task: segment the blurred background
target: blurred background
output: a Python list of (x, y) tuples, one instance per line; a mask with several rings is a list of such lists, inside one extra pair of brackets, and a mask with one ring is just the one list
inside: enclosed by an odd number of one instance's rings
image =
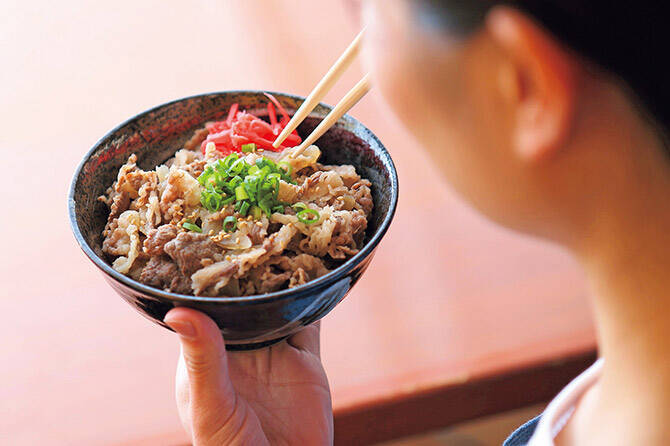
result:
[[(172, 391), (178, 346), (173, 334), (144, 320), (113, 292), (75, 244), (66, 216), (66, 195), (75, 166), (95, 141), (125, 119), (155, 105), (188, 95), (230, 89), (260, 89), (306, 95), (355, 36), (359, 28), (345, 1), (274, 0), (120, 1), (110, 2), (4, 0), (0, 6), (0, 148), (3, 156), (0, 276), (3, 317), (0, 326), (0, 444), (166, 445), (187, 443), (178, 419)], [(402, 190), (397, 215), (368, 272), (353, 291), (322, 323), (322, 353), (333, 393), (337, 444), (368, 444), (392, 440), (400, 444), (434, 444), (477, 445), (499, 444), (512, 427), (541, 411), (543, 403), (592, 360), (595, 345), (583, 280), (575, 264), (558, 249), (493, 227), (455, 198), (421, 151), (388, 112), (374, 90), (351, 113), (378, 135), (394, 157)], [(361, 66), (349, 71), (325, 99), (335, 104), (362, 75)]]

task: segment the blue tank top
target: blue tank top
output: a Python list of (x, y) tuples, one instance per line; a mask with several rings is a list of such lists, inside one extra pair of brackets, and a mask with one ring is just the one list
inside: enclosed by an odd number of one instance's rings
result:
[(511, 434), (503, 444), (503, 446), (526, 446), (530, 440), (536, 428), (540, 418), (540, 416), (537, 416), (520, 427)]

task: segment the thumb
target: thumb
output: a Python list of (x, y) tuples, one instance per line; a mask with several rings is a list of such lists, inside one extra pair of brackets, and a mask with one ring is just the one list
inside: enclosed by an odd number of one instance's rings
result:
[(196, 444), (209, 443), (212, 439), (234, 435), (244, 428), (245, 421), (249, 414), (245, 413), (247, 409), (239, 401), (229, 376), (227, 356), (222, 335), (216, 324), (204, 314), (191, 309), (181, 307), (172, 309), (164, 318), (164, 322), (178, 334), (182, 349), (182, 358), (188, 377), (188, 385), (191, 431)]

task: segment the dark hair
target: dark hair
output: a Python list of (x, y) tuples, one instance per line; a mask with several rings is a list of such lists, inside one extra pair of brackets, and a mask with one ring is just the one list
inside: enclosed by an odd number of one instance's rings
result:
[[(490, 8), (496, 5), (505, 4), (527, 13), (545, 27), (568, 47), (624, 81), (654, 118), (667, 138), (670, 127), (670, 68), (665, 56), (670, 39), (669, 15), (662, 12), (662, 3), (643, 0), (632, 2), (620, 2), (609, 0), (459, 0), (417, 0), (412, 2), (422, 23), (455, 33), (466, 34), (479, 28)], [(666, 144), (666, 151), (670, 152), (670, 147)]]

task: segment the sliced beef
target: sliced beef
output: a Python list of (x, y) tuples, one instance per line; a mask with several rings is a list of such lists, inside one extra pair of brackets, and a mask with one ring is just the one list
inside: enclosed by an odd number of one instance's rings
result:
[(216, 296), (221, 290), (227, 286), (239, 268), (239, 264), (225, 260), (205, 267), (200, 269), (192, 275), (193, 281), (193, 289), (196, 295), (207, 295)]
[(202, 260), (209, 259), (215, 261), (219, 260), (221, 256), (221, 249), (205, 234), (189, 232), (181, 232), (173, 239), (164, 245), (164, 250), (177, 264), (181, 272), (185, 275), (190, 277), (195, 272), (203, 267)]
[(175, 263), (168, 256), (153, 256), (142, 270), (139, 280), (145, 284), (168, 291), (183, 294), (192, 294), (191, 281), (187, 276), (184, 276)]
[(136, 164), (137, 160), (137, 156), (133, 153), (128, 159), (128, 161), (120, 169), (114, 188), (116, 192), (127, 192), (132, 200), (138, 198), (140, 190), (145, 183), (156, 183), (157, 181), (156, 173), (153, 171), (144, 171), (138, 168)]
[(362, 211), (357, 210), (352, 212), (350, 218), (338, 217), (328, 249), (328, 253), (332, 259), (343, 259), (358, 252), (358, 246), (362, 243), (367, 225), (367, 219)]
[(291, 279), (292, 271), (282, 271), (269, 265), (262, 265), (248, 272), (248, 277), (254, 284), (256, 293), (261, 294), (275, 291), (279, 289)]
[(351, 187), (355, 199), (367, 216), (369, 215), (373, 208), (373, 201), (370, 188), (371, 184), (367, 179), (362, 179)]
[(330, 197), (332, 190), (342, 187), (344, 184), (342, 179), (338, 173), (331, 171), (317, 171), (305, 180), (300, 188), (299, 195), (299, 199), (307, 201), (314, 201), (325, 196), (327, 202)]
[(286, 256), (286, 255), (275, 257), (269, 260), (267, 264), (272, 265), (276, 265), (283, 270), (292, 272), (300, 270), (309, 274), (309, 276), (313, 279), (317, 278), (329, 272), (321, 259), (317, 257), (307, 254), (299, 254), (294, 256)]
[(265, 258), (275, 255), (281, 254), (285, 249), (297, 232), (297, 230), (292, 226), (284, 225), (276, 232), (270, 235), (263, 243), (262, 247), (266, 250), (267, 254)]
[(248, 235), (254, 245), (261, 244), (264, 240), (267, 234), (267, 225), (259, 225), (252, 222), (249, 227)]
[(293, 272), (290, 278), (289, 285), (289, 289), (306, 283), (310, 280), (308, 274), (301, 268), (299, 268)]
[(275, 291), (279, 289), (290, 279), (292, 274), (291, 272), (275, 273), (270, 271), (265, 274), (262, 278), (262, 283), (258, 290), (259, 293), (267, 293)]
[(164, 248), (165, 244), (177, 237), (178, 233), (178, 229), (175, 225), (165, 224), (155, 229), (150, 230), (143, 244), (145, 253), (151, 256), (159, 256), (165, 254)]
[(125, 190), (120, 192), (114, 192), (111, 198), (110, 213), (108, 218), (108, 222), (110, 222), (121, 215), (125, 211), (129, 209), (130, 203), (130, 196)]

